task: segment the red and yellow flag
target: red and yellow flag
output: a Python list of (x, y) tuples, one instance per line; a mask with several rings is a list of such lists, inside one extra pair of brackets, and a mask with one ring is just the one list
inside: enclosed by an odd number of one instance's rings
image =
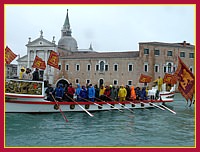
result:
[(44, 61), (36, 55), (35, 59), (32, 66), (34, 68), (36, 68), (44, 70), (46, 69), (46, 66), (45, 61)]
[(194, 92), (195, 88), (194, 90), (195, 84), (195, 78), (193, 74), (183, 62), (178, 56), (179, 61), (178, 66), (178, 67), (174, 75), (177, 76), (179, 83), (179, 84), (178, 88), (181, 93), (186, 100), (190, 99), (191, 103), (192, 101)]
[(173, 85), (177, 83), (177, 77), (174, 75), (166, 73), (164, 77), (163, 82), (167, 84), (172, 84)]
[(140, 77), (139, 82), (142, 83), (150, 83), (152, 79), (152, 77), (150, 76), (146, 76), (148, 75), (141, 74)]
[(9, 64), (18, 56), (12, 52), (10, 48), (7, 47), (9, 46), (6, 46), (5, 51), (5, 60), (6, 64)]
[(58, 56), (57, 52), (53, 51), (51, 51), (49, 57), (48, 62), (47, 60), (47, 65), (49, 65), (55, 68), (59, 69), (58, 63), (59, 61), (59, 54)]

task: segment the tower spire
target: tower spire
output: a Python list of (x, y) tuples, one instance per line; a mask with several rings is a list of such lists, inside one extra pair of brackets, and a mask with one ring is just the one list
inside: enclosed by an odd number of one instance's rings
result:
[(62, 32), (62, 36), (71, 36), (72, 31), (71, 33), (69, 18), (68, 14), (68, 10), (67, 8), (67, 13), (64, 24), (62, 30), (61, 34)]
[(65, 21), (63, 27), (71, 28), (70, 27), (70, 25), (68, 13), (68, 9), (67, 8), (67, 13)]

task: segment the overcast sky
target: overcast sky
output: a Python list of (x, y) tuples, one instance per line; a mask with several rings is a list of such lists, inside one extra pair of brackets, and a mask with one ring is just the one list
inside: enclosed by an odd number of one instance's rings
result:
[(43, 37), (51, 42), (55, 35), (56, 45), (61, 37), (61, 29), (64, 23), (67, 11), (69, 8), (69, 18), (72, 31), (72, 35), (77, 41), (79, 49), (88, 49), (91, 42), (95, 51), (135, 51), (139, 50), (138, 42), (150, 42), (154, 41), (161, 42), (173, 43), (186, 41), (192, 44), (195, 43), (195, 5), (6, 5), (5, 10), (5, 16), (6, 38), (5, 45), (8, 45), (15, 54), (20, 54), (20, 56), (26, 55), (26, 44), (28, 43), (28, 39), (30, 36), (32, 41), (39, 38), (41, 29), (43, 32)]

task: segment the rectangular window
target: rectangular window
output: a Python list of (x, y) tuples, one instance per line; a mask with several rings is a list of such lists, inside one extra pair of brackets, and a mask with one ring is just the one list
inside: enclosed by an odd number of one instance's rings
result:
[(116, 63), (114, 66), (114, 71), (118, 71), (118, 65)]
[(154, 50), (154, 55), (159, 56), (160, 54), (160, 50)]
[(163, 72), (166, 73), (166, 66), (163, 67)]
[(144, 50), (144, 54), (148, 55), (149, 53), (149, 49), (145, 48)]
[(99, 71), (99, 65), (96, 65), (96, 71)]
[(87, 65), (87, 71), (91, 71), (91, 65)]
[(189, 53), (189, 58), (194, 58), (194, 53)]
[(75, 83), (78, 84), (79, 83), (79, 79), (77, 79), (79, 78), (75, 79)]
[(132, 85), (132, 80), (128, 80), (128, 84), (129, 86)]
[(131, 64), (128, 65), (128, 69), (129, 73), (131, 71), (133, 71), (133, 65)]
[(157, 65), (155, 65), (154, 70), (155, 72), (159, 72), (159, 66)]
[(76, 71), (79, 71), (80, 69), (80, 65), (78, 63), (76, 66)]
[(105, 65), (105, 71), (108, 71), (108, 65)]
[(90, 84), (90, 80), (88, 78), (86, 81), (86, 84)]
[(58, 67), (60, 71), (61, 69), (61, 65), (57, 65), (60, 67)]
[(113, 85), (118, 85), (118, 80), (114, 80), (113, 83)]
[(172, 51), (168, 51), (167, 54), (167, 56), (172, 56)]
[(69, 66), (70, 65), (66, 64), (66, 69), (64, 70), (69, 71)]
[(147, 72), (148, 72), (148, 64), (145, 64), (144, 67), (144, 71)]
[(185, 57), (185, 52), (180, 52), (180, 57), (184, 57), (183, 58)]

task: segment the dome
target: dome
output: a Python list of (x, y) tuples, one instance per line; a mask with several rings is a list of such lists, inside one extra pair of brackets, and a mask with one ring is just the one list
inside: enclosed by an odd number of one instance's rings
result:
[(73, 37), (69, 36), (65, 36), (61, 37), (61, 38), (58, 43), (58, 47), (62, 49), (64, 49), (68, 51), (77, 51), (78, 49), (77, 42)]

